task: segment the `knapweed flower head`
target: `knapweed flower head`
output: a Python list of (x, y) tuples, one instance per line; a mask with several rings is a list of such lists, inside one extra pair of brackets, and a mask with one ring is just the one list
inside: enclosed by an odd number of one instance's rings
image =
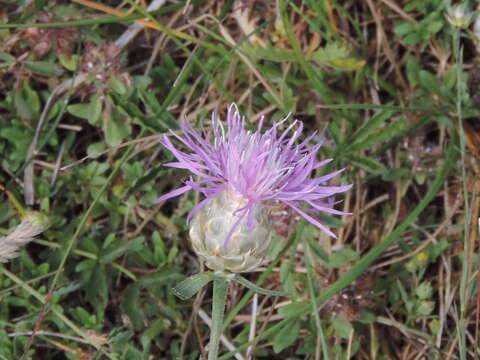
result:
[(193, 218), (190, 235), (195, 252), (207, 261), (207, 266), (216, 270), (249, 271), (259, 265), (269, 247), (271, 230), (270, 211), (279, 203), (283, 203), (328, 235), (335, 237), (334, 233), (314, 216), (317, 212), (342, 215), (348, 214), (333, 208), (332, 196), (346, 191), (352, 186), (324, 186), (326, 182), (339, 174), (343, 169), (318, 177), (313, 177), (314, 171), (333, 160), (317, 161), (317, 154), (322, 142), (311, 144), (317, 136), (315, 132), (304, 139), (300, 139), (303, 128), (302, 122), (295, 121), (280, 132), (280, 128), (288, 119), (278, 122), (263, 132), (263, 117), (254, 132), (245, 129), (245, 119), (240, 115), (236, 106), (230, 105), (226, 125), (213, 113), (210, 133), (204, 127), (200, 133), (186, 122), (180, 123), (182, 134), (171, 132), (171, 136), (183, 144), (184, 151), (174, 145), (167, 134), (162, 137), (161, 142), (178, 160), (164, 165), (184, 169), (194, 174), (182, 186), (161, 197), (156, 201), (160, 202), (192, 190), (199, 192), (205, 197), (190, 211), (189, 220)]

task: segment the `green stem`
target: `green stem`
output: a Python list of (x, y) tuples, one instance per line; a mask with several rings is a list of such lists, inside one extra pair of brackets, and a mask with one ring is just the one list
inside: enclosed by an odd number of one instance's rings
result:
[(320, 320), (318, 308), (319, 308), (316, 298), (314, 282), (314, 273), (312, 261), (312, 256), (310, 248), (308, 241), (304, 237), (305, 249), (305, 259), (307, 271), (307, 276), (308, 290), (309, 290), (312, 308), (312, 312), (314, 316), (315, 322), (317, 329), (318, 335), (322, 349), (324, 360), (330, 360), (329, 355), (324, 333), (322, 325)]
[(218, 360), (219, 343), (223, 325), (223, 319), (225, 310), (226, 298), (229, 285), (229, 281), (223, 278), (218, 277), (214, 281), (213, 293), (212, 314), (211, 334), (210, 336), (209, 351), (208, 360)]

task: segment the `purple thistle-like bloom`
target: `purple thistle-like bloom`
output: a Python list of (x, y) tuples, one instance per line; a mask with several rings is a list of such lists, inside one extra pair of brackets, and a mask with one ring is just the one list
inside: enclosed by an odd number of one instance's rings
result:
[[(212, 133), (210, 137), (204, 128), (201, 134), (190, 125), (184, 122), (180, 124), (184, 134), (180, 135), (172, 131), (171, 135), (179, 140), (190, 151), (184, 152), (174, 146), (167, 135), (162, 136), (161, 143), (176, 157), (177, 161), (165, 164), (165, 166), (186, 169), (197, 177), (185, 181), (183, 186), (160, 197), (157, 202), (178, 196), (190, 190), (198, 191), (206, 197), (189, 213), (189, 219), (211, 200), (224, 191), (228, 191), (242, 198), (238, 209), (234, 213), (238, 218), (236, 225), (246, 218), (249, 229), (255, 226), (255, 208), (259, 205), (271, 208), (276, 202), (284, 203), (308, 221), (329, 235), (335, 237), (334, 233), (314, 217), (314, 213), (322, 212), (330, 214), (343, 215), (350, 214), (333, 209), (334, 203), (330, 200), (333, 195), (349, 190), (352, 185), (340, 186), (323, 186), (324, 183), (341, 173), (343, 169), (320, 177), (312, 178), (313, 171), (333, 160), (316, 161), (316, 155), (322, 143), (310, 145), (317, 133), (312, 134), (302, 141), (298, 141), (304, 128), (302, 122), (296, 120), (283, 131), (279, 132), (279, 127), (286, 119), (277, 123), (262, 133), (263, 117), (255, 132), (245, 130), (245, 121), (236, 107), (233, 103), (228, 110), (226, 129), (214, 112), (212, 116)], [(224, 246), (227, 247), (230, 236), (226, 237)]]

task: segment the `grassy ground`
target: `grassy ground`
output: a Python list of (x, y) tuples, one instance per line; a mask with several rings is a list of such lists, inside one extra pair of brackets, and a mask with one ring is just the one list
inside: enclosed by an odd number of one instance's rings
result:
[[(161, 166), (173, 157), (159, 146), (158, 135), (175, 128), (182, 117), (199, 124), (216, 109), (224, 117), (227, 105), (235, 101), (252, 125), (264, 114), (269, 124), (290, 114), (304, 122), (308, 133), (317, 129), (327, 140), (320, 156), (334, 158), (329, 170), (346, 167), (338, 183), (354, 185), (337, 208), (353, 212), (353, 216), (323, 218), (339, 236), (335, 241), (302, 222), (291, 227), (287, 239), (277, 234), (267, 267), (246, 277), (271, 290), (287, 290), (289, 297), (254, 296), (239, 284), (230, 287), (220, 359), (480, 359), (477, 222), (479, 215), (480, 102), (479, 67), (475, 60), (480, 49), (473, 24), (447, 21), (447, 2), (439, 0), (291, 1), (282, 0), (192, 1), (18, 1), (0, 0), (0, 234), (8, 234), (25, 211), (37, 210), (50, 218), (50, 228), (21, 250), (20, 256), (0, 268), (0, 359), (196, 359), (205, 354), (209, 336), (211, 287), (200, 292), (194, 300), (181, 301), (172, 294), (172, 286), (203, 268), (189, 246), (186, 215), (198, 200), (193, 193), (156, 205), (154, 199), (180, 184), (187, 174)], [(473, 1), (466, 15), (473, 16)]]

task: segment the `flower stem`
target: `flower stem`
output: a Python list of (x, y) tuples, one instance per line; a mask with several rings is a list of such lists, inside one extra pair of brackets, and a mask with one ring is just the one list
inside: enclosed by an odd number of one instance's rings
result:
[(218, 356), (219, 344), (221, 333), (222, 335), (223, 319), (225, 310), (226, 298), (228, 290), (229, 284), (229, 280), (219, 277), (214, 280), (213, 294), (212, 311), (212, 319), (210, 339), (208, 360), (217, 360)]

